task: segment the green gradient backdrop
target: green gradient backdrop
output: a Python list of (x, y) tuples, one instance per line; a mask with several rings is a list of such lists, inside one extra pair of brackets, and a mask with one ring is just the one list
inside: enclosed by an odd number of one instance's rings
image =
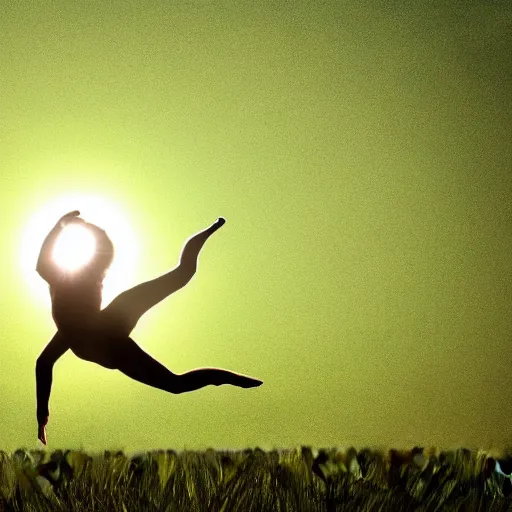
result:
[(185, 239), (223, 214), (228, 223), (204, 248), (195, 280), (146, 316), (133, 333), (140, 345), (176, 373), (203, 366), (220, 366), (264, 379), (263, 387), (253, 390), (213, 386), (175, 397), (66, 354), (55, 366), (48, 432), (50, 447), (135, 449), (315, 445), (453, 446), (500, 447), (510, 441), (511, 340), (512, 9), (509, 2), (360, 2), (355, 0), (324, 2), (67, 2), (3, 3), (0, 21), (0, 211), (2, 224), (0, 346), (0, 445), (5, 449), (36, 446), (34, 361), (54, 332), (48, 306), (32, 296), (19, 265), (19, 233), (39, 200), (83, 189), (96, 189), (131, 214), (143, 245), (136, 275), (126, 277), (126, 287), (174, 267)]

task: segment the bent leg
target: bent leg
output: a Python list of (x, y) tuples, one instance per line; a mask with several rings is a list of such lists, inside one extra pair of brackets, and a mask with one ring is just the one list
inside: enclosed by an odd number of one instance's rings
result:
[(255, 387), (261, 385), (262, 381), (234, 373), (230, 371), (214, 368), (202, 368), (179, 375), (173, 373), (139, 347), (134, 340), (128, 338), (117, 345), (117, 353), (113, 358), (117, 369), (129, 377), (142, 383), (171, 393), (178, 394), (195, 390), (208, 385), (217, 385), (228, 384), (245, 388)]
[(103, 310), (105, 317), (114, 319), (118, 327), (123, 329), (123, 333), (129, 335), (143, 314), (170, 295), (185, 286), (192, 278), (196, 272), (199, 254), (206, 240), (225, 223), (224, 219), (220, 218), (214, 224), (205, 230), (198, 233), (187, 240), (183, 248), (178, 267), (167, 273), (155, 279), (140, 284), (121, 293)]

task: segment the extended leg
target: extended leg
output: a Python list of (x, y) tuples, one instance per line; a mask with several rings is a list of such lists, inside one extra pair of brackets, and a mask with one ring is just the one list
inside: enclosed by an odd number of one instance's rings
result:
[(214, 368), (201, 368), (180, 375), (173, 373), (139, 347), (130, 337), (119, 343), (115, 357), (117, 369), (133, 379), (153, 387), (176, 394), (192, 391), (208, 385), (217, 385), (229, 384), (244, 388), (249, 388), (261, 385), (263, 381), (225, 370)]
[(224, 218), (220, 218), (207, 229), (194, 235), (187, 240), (182, 250), (179, 265), (171, 271), (155, 279), (140, 284), (119, 294), (103, 311), (105, 318), (110, 318), (117, 323), (117, 327), (123, 329), (124, 334), (129, 335), (142, 315), (171, 294), (183, 287), (190, 281), (196, 272), (199, 253), (207, 239), (225, 223)]

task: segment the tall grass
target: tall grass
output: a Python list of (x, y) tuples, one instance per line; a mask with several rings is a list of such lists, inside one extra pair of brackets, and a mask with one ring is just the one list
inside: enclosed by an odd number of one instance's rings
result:
[[(461, 449), (451, 452), (429, 453), (418, 447), (407, 453), (391, 450), (387, 454), (371, 449), (339, 451), (335, 449), (314, 451), (309, 446), (301, 449), (263, 451), (259, 448), (240, 451), (217, 451), (210, 449), (204, 452), (163, 450), (128, 456), (121, 451), (90, 455), (83, 451), (58, 451), (51, 452), (18, 450), (10, 455), (0, 450), (0, 511), (115, 512), (154, 511), (263, 512), (302, 511), (306, 512), (363, 511), (493, 511), (512, 510), (511, 479), (497, 470), (496, 460), (488, 454)], [(503, 467), (508, 467), (511, 458), (502, 458)]]

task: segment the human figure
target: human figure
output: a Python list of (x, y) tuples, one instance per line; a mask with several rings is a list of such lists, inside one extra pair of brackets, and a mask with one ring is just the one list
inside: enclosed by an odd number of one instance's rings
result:
[[(185, 242), (178, 266), (166, 274), (122, 292), (105, 308), (101, 310), (102, 282), (114, 257), (114, 247), (106, 233), (98, 227), (81, 219), (79, 210), (65, 214), (50, 232), (43, 243), (37, 264), (36, 270), (49, 285), (52, 304), (52, 315), (58, 330), (38, 358), (36, 364), (36, 379), (38, 438), (46, 445), (46, 430), (49, 414), (48, 404), (51, 390), (53, 364), (69, 349), (80, 358), (100, 365), (109, 369), (116, 369), (135, 380), (153, 387), (176, 394), (192, 391), (208, 385), (217, 385), (229, 384), (244, 388), (258, 387), (262, 384), (260, 380), (218, 368), (201, 368), (181, 374), (173, 373), (139, 347), (129, 335), (143, 314), (162, 300), (183, 287), (190, 281), (196, 272), (198, 256), (206, 240), (225, 223), (225, 219), (220, 218), (208, 228), (192, 236)], [(89, 263), (74, 271), (65, 271), (58, 267), (52, 257), (54, 245), (62, 229), (70, 223), (79, 224), (91, 230), (96, 237), (96, 251)]]

